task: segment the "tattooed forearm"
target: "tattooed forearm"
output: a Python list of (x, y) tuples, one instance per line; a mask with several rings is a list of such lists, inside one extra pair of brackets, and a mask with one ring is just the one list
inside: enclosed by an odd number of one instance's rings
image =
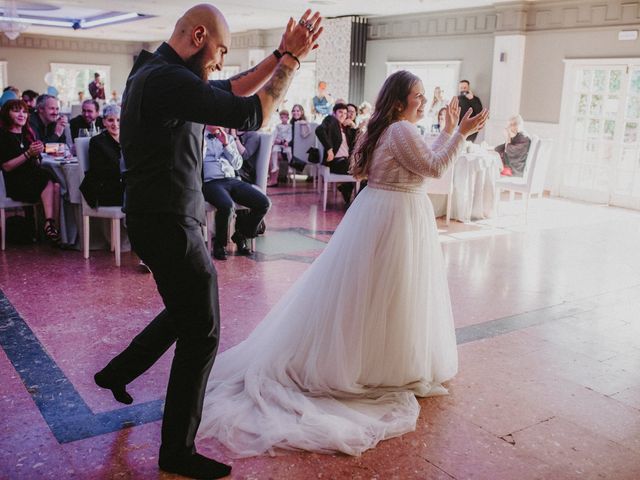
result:
[(244, 77), (253, 73), (257, 70), (258, 66), (258, 64), (250, 69), (247, 70), (229, 78), (230, 81), (233, 81), (238, 80)]
[(291, 67), (284, 64), (280, 63), (271, 78), (265, 86), (265, 93), (271, 97), (276, 105), (280, 103), (284, 98), (284, 96), (292, 80), (293, 76), (295, 70)]

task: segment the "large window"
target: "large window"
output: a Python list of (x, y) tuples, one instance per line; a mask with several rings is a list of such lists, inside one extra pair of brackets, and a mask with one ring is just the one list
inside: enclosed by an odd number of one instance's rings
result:
[[(407, 70), (419, 77), (423, 84), (427, 101), (429, 106), (433, 98), (433, 94), (436, 87), (440, 87), (443, 92), (443, 99), (448, 100), (458, 92), (458, 86), (460, 61), (439, 61), (435, 62), (429, 61), (401, 62), (387, 62), (387, 76), (399, 70)], [(420, 123), (428, 129), (431, 125), (433, 119), (425, 117)]]
[(69, 110), (72, 104), (80, 103), (79, 92), (83, 92), (84, 99), (91, 98), (88, 91), (88, 84), (94, 80), (94, 73), (100, 73), (101, 79), (105, 86), (105, 95), (107, 100), (111, 97), (110, 82), (110, 66), (102, 65), (78, 64), (51, 63), (50, 67), (53, 74), (53, 86), (59, 91), (58, 98), (60, 99), (63, 110)]
[(563, 112), (561, 124), (562, 136), (562, 162), (560, 178), (560, 195), (572, 198), (640, 209), (640, 60), (636, 59), (626, 62), (617, 60), (611, 61), (568, 61), (565, 82)]
[(310, 122), (312, 120), (310, 115), (312, 99), (316, 92), (316, 66), (315, 62), (302, 62), (301, 67), (296, 73), (286, 94), (283, 107), (290, 111), (294, 104), (299, 104), (303, 106), (307, 118)]

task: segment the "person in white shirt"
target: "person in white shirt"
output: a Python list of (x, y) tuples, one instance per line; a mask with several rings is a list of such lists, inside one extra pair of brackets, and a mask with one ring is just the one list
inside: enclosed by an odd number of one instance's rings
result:
[(215, 219), (215, 236), (213, 248), (213, 257), (219, 260), (226, 260), (227, 256), (226, 247), (230, 219), (236, 204), (249, 208), (249, 214), (237, 218), (235, 231), (231, 238), (237, 246), (237, 253), (241, 255), (252, 255), (251, 251), (247, 244), (247, 239), (256, 237), (258, 226), (270, 208), (271, 203), (265, 194), (256, 188), (237, 177), (236, 172), (242, 167), (243, 159), (234, 138), (221, 127), (213, 126), (206, 126), (207, 132), (205, 136), (206, 148), (203, 166), (203, 192), (205, 200), (216, 208)]

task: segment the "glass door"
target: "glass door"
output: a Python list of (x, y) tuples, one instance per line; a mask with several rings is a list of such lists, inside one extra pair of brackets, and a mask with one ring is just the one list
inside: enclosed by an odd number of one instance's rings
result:
[(569, 114), (564, 117), (564, 158), (560, 191), (561, 196), (588, 201), (640, 209), (640, 66), (627, 64), (615, 65), (576, 65), (569, 77), (570, 87)]
[(626, 102), (620, 113), (622, 117), (619, 132), (618, 146), (615, 158), (615, 167), (610, 204), (629, 208), (640, 209), (640, 65), (629, 69), (626, 91)]

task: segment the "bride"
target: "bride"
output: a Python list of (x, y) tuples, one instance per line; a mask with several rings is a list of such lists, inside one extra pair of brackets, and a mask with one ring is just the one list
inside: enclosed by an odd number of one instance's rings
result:
[(276, 448), (299, 449), (323, 453), (340, 452), (356, 456), (383, 440), (414, 430), (420, 407), (415, 397), (447, 394), (442, 384), (457, 373), (457, 349), (449, 293), (432, 205), (424, 189), (424, 178), (440, 176), (455, 157), (466, 136), (482, 129), (488, 115), (486, 110), (471, 119), (469, 109), (456, 130), (460, 110), (455, 96), (447, 108), (446, 127), (430, 150), (414, 124), (423, 117), (426, 101), (421, 80), (409, 72), (400, 70), (389, 77), (380, 91), (372, 118), (354, 156), (351, 173), (360, 178), (368, 177), (368, 186), (357, 196), (324, 251), (244, 341), (218, 356), (208, 383), (199, 438), (216, 438), (239, 457), (270, 453)]

